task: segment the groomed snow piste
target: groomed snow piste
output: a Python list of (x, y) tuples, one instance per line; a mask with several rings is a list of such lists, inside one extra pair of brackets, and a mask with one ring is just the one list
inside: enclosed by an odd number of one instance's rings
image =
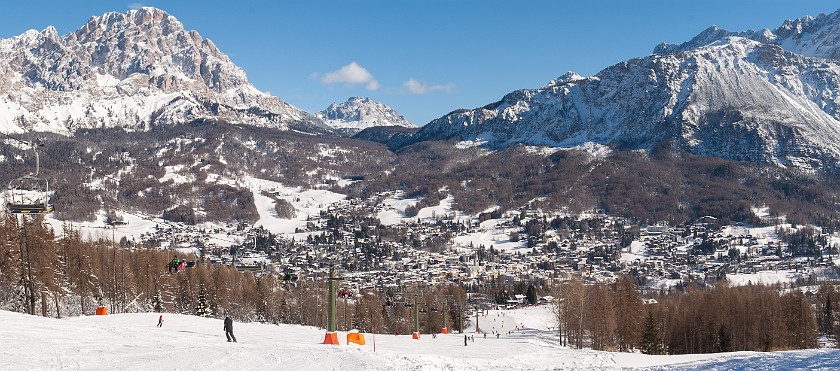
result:
[[(840, 368), (840, 351), (823, 349), (767, 353), (744, 352), (696, 355), (661, 356), (568, 349), (557, 344), (555, 333), (548, 330), (550, 320), (547, 307), (532, 308), (501, 312), (492, 311), (478, 320), (481, 327), (489, 331), (494, 326), (503, 334), (498, 339), (488, 333), (487, 338), (474, 333), (474, 326), (466, 330), (476, 338), (464, 346), (464, 334), (439, 335), (435, 338), (424, 334), (420, 340), (412, 340), (410, 335), (366, 335), (366, 345), (344, 345), (345, 332), (340, 332), (341, 345), (322, 345), (325, 331), (314, 327), (234, 322), (234, 331), (239, 343), (228, 343), (225, 339), (222, 320), (186, 315), (163, 313), (164, 322), (161, 328), (156, 327), (159, 313), (121, 314), (57, 319), (0, 311), (0, 320), (3, 324), (4, 347), (0, 347), (0, 369), (7, 370), (275, 370), (515, 370), (616, 369), (836, 369)], [(525, 328), (508, 335), (517, 325)]]

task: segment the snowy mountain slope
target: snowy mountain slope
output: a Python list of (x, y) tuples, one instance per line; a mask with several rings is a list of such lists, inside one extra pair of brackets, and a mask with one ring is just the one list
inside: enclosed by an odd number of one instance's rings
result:
[(724, 40), (729, 37), (735, 36), (747, 38), (764, 43), (778, 45), (788, 51), (805, 56), (829, 59), (840, 59), (840, 10), (830, 14), (821, 14), (815, 17), (808, 16), (793, 20), (787, 20), (780, 26), (774, 30), (765, 29), (758, 31), (749, 30), (741, 32), (732, 32), (713, 26), (703, 31), (691, 40), (681, 44), (660, 44), (654, 50), (654, 54), (664, 54), (692, 50)]
[(315, 114), (315, 116), (323, 120), (330, 127), (343, 130), (350, 134), (354, 134), (367, 128), (383, 126), (393, 126), (411, 128), (417, 127), (415, 125), (400, 115), (393, 109), (381, 103), (373, 101), (368, 98), (360, 97), (351, 97), (346, 102), (338, 103), (334, 103), (324, 110)]
[[(413, 142), (432, 139), (484, 140), (491, 146), (505, 146), (515, 143), (568, 147), (591, 142), (621, 149), (652, 149), (661, 143), (674, 143), (676, 150), (743, 161), (760, 162), (810, 169), (835, 166), (840, 156), (840, 113), (837, 109), (840, 86), (840, 64), (836, 61), (796, 54), (777, 45), (773, 36), (744, 38), (716, 28), (711, 28), (690, 42), (676, 47), (661, 46), (657, 49), (663, 53), (635, 59), (609, 67), (587, 79), (570, 72), (541, 88), (512, 92), (496, 103), (472, 110), (459, 110), (432, 121), (412, 138)], [(822, 21), (823, 28), (829, 29), (840, 22)]]
[[(0, 356), (4, 370), (63, 369), (90, 370), (112, 369), (129, 370), (170, 369), (181, 370), (317, 370), (321, 369), (396, 370), (529, 370), (640, 369), (729, 369), (749, 366), (758, 369), (830, 369), (839, 367), (838, 350), (832, 349), (758, 353), (743, 352), (691, 355), (673, 355), (651, 356), (641, 354), (569, 349), (556, 344), (553, 333), (543, 326), (544, 308), (531, 308), (506, 312), (510, 321), (523, 324), (523, 330), (496, 339), (489, 335), (487, 339), (478, 336), (465, 347), (462, 334), (439, 335), (435, 338), (423, 333), (420, 340), (413, 340), (410, 335), (365, 334), (366, 346), (344, 343), (345, 331), (338, 332), (341, 345), (323, 345), (324, 330), (311, 327), (234, 322), (235, 343), (226, 343), (221, 319), (164, 313), (162, 327), (156, 327), (160, 313), (137, 313), (57, 319), (0, 311), (0, 320), (8, 324), (3, 333), (10, 339)], [(489, 316), (497, 316), (496, 311), (490, 311)]]
[(133, 130), (144, 130), (154, 125), (170, 125), (200, 119), (215, 118), (235, 123), (291, 129), (307, 132), (323, 132), (328, 130), (319, 120), (279, 99), (259, 91), (249, 83), (243, 70), (237, 66), (208, 39), (204, 39), (195, 31), (187, 31), (176, 18), (159, 9), (145, 7), (125, 13), (110, 13), (93, 17), (83, 26), (74, 32), (60, 37), (52, 26), (40, 32), (31, 30), (12, 38), (0, 40), (0, 126), (5, 132), (33, 130), (69, 133), (81, 128), (113, 127), (118, 126)]

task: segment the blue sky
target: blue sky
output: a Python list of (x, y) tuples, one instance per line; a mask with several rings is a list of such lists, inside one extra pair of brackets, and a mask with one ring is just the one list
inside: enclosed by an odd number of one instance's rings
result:
[(422, 125), (453, 110), (483, 106), (516, 89), (540, 87), (569, 70), (587, 76), (624, 60), (648, 55), (659, 42), (681, 43), (713, 24), (729, 30), (776, 28), (785, 20), (837, 11), (840, 2), (821, 0), (652, 0), (510, 1), (423, 0), (255, 1), (181, 0), (159, 1), (66, 0), (62, 1), (17, 1), (4, 3), (0, 19), (0, 38), (12, 37), (30, 29), (41, 30), (53, 24), (62, 36), (82, 26), (91, 16), (111, 11), (124, 12), (139, 6), (156, 6), (175, 16), (187, 27), (210, 39), (238, 65), (244, 69), (253, 85), (309, 112), (318, 112), (332, 103), (353, 96), (366, 96), (389, 105), (416, 124)]

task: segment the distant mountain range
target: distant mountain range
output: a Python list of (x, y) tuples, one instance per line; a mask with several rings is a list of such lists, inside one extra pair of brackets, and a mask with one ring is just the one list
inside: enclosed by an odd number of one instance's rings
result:
[(540, 88), (514, 91), (498, 101), (476, 109), (458, 110), (434, 120), (408, 139), (403, 136), (392, 147), (428, 140), (450, 139), (476, 141), (497, 148), (519, 143), (557, 147), (573, 147), (589, 142), (626, 150), (663, 148), (742, 161), (768, 163), (810, 170), (836, 166), (840, 157), (840, 113), (838, 109), (840, 80), (840, 11), (831, 14), (788, 21), (775, 30), (730, 32), (713, 26), (682, 45), (657, 45), (653, 55), (616, 64), (591, 77), (568, 73)]
[[(55, 188), (56, 215), (65, 220), (91, 220), (106, 207), (131, 207), (153, 216), (182, 205), (208, 220), (255, 220), (254, 191), (238, 181), (250, 177), (306, 188), (329, 188), (363, 198), (376, 193), (400, 191), (430, 206), (451, 195), (458, 210), (476, 214), (494, 208), (510, 209), (538, 202), (548, 210), (562, 208), (579, 212), (596, 208), (641, 220), (691, 220), (704, 215), (748, 221), (756, 218), (751, 208), (766, 208), (800, 223), (836, 217), (836, 177), (840, 158), (840, 12), (788, 21), (774, 30), (731, 32), (712, 26), (684, 44), (655, 46), (654, 54), (610, 66), (590, 78), (569, 72), (537, 89), (518, 90), (480, 108), (456, 110), (418, 128), (385, 104), (356, 96), (312, 115), (254, 87), (241, 69), (212, 44), (160, 9), (144, 8), (94, 17), (76, 31), (60, 37), (52, 27), (0, 40), (0, 132), (26, 139), (36, 135), (46, 137), (41, 170)], [(34, 161), (14, 145), (0, 146), (0, 184), (30, 172)], [(119, 178), (119, 184), (106, 183), (104, 175)]]
[(385, 142), (394, 148), (426, 140), (464, 140), (497, 149), (518, 143), (573, 148), (590, 142), (621, 150), (668, 148), (673, 151), (812, 170), (836, 167), (840, 158), (840, 112), (838, 108), (840, 80), (840, 13), (790, 20), (774, 30), (732, 32), (712, 26), (684, 44), (655, 46), (654, 54), (611, 66), (588, 78), (569, 72), (540, 88), (517, 90), (481, 108), (457, 110), (418, 128), (386, 105), (357, 96), (312, 115), (254, 87), (241, 70), (209, 40), (185, 28), (176, 18), (159, 9), (145, 7), (125, 13), (109, 13), (92, 18), (76, 31), (60, 37), (52, 27), (0, 40), (0, 130), (6, 133), (33, 131), (72, 133), (79, 129), (121, 127), (130, 131), (207, 120), (295, 131), (315, 135), (353, 135), (368, 128), (356, 137)]
[(411, 125), (406, 120), (384, 105), (367, 100), (353, 100), (325, 111), (324, 117), (330, 117), (329, 126), (321, 119), (255, 88), (248, 80), (244, 71), (237, 66), (208, 39), (203, 38), (195, 31), (189, 31), (174, 17), (159, 9), (145, 7), (125, 13), (110, 13), (94, 17), (74, 32), (60, 37), (52, 26), (40, 31), (30, 30), (19, 36), (0, 40), (0, 130), (6, 133), (32, 131), (72, 133), (79, 129), (121, 127), (128, 130), (138, 130), (208, 119), (315, 134), (330, 134), (337, 128), (379, 125)]
[(368, 98), (358, 97), (351, 97), (346, 102), (340, 103), (333, 103), (326, 109), (314, 115), (323, 120), (329, 127), (347, 132), (349, 134), (354, 134), (364, 129), (373, 127), (386, 126), (395, 126), (409, 128), (415, 128), (416, 126), (399, 114), (393, 109), (381, 103), (373, 101)]

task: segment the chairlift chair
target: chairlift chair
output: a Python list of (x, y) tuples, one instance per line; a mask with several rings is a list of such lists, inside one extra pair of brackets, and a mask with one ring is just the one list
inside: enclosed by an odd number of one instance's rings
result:
[(49, 185), (47, 180), (31, 175), (27, 175), (20, 178), (14, 179), (10, 181), (5, 195), (7, 209), (10, 213), (21, 214), (45, 214), (53, 212), (53, 206), (49, 201)]
[(46, 214), (53, 212), (53, 206), (50, 202), (50, 197), (49, 184), (46, 179), (38, 177), (40, 169), (40, 161), (36, 147), (43, 144), (39, 141), (31, 143), (32, 149), (35, 154), (35, 173), (11, 180), (5, 193), (5, 200), (7, 209), (10, 213), (19, 214)]
[(290, 282), (294, 282), (298, 280), (298, 275), (291, 269), (287, 268), (284, 272), (283, 277), (283, 281), (287, 282), (292, 281)]

